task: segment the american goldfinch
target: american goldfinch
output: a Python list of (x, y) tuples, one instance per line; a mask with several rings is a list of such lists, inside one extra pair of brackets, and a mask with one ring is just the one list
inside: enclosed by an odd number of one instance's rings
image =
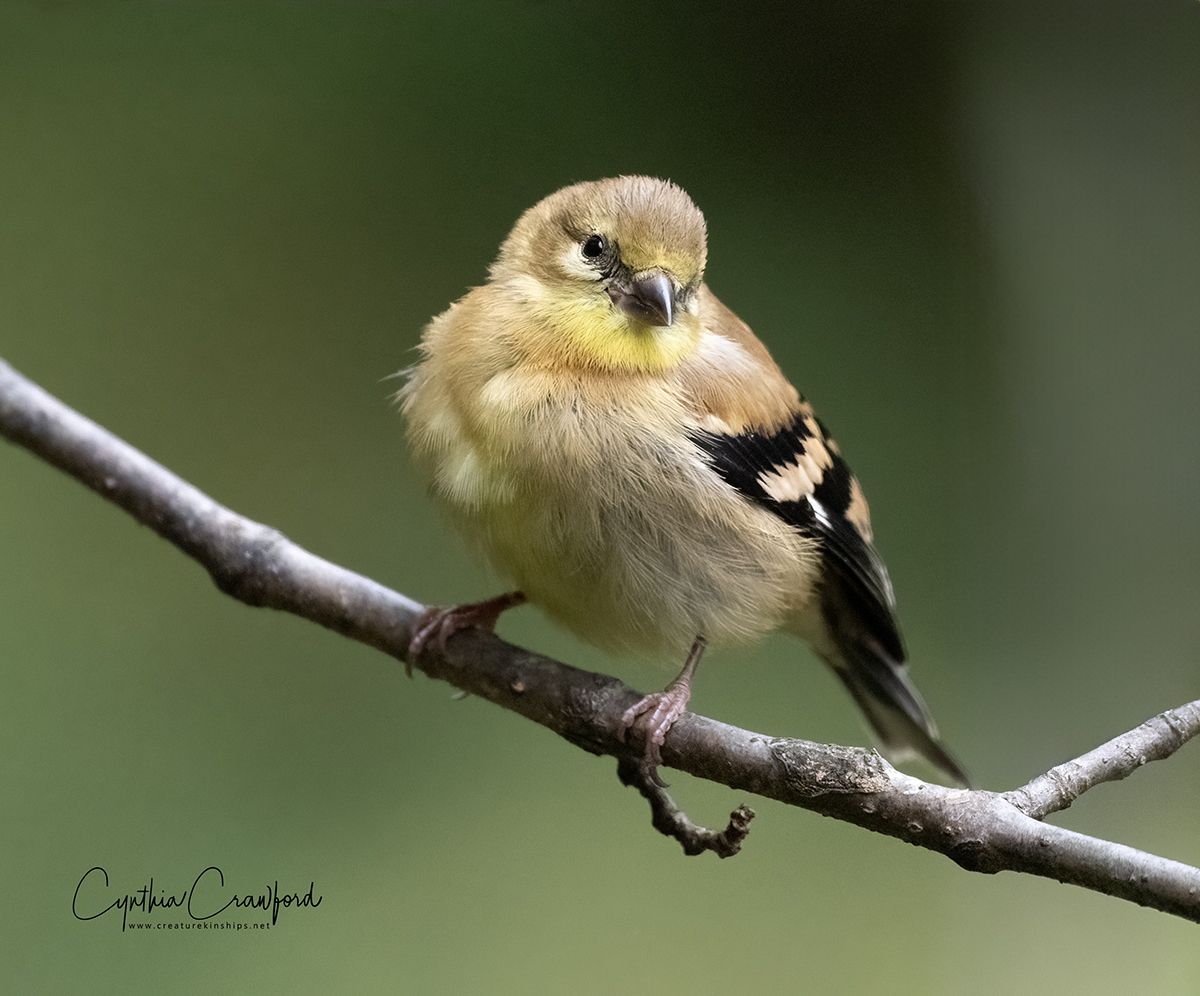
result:
[(929, 712), (909, 678), (888, 573), (873, 545), (867, 501), (834, 441), (746, 324), (718, 300), (704, 282), (707, 225), (701, 212), (681, 188), (662, 179), (628, 176), (568, 186), (526, 211), (503, 244), (487, 280), (430, 322), (401, 396), (411, 446), (455, 525), (517, 590), (488, 602), (428, 613), (413, 638), (413, 653), (464, 626), (492, 627), (502, 610), (526, 600), (602, 649), (687, 660), (683, 671), (665, 692), (649, 695), (626, 713), (623, 721), (644, 740), (648, 765), (658, 764), (665, 735), (688, 701), (691, 678), (705, 645), (747, 641), (779, 627), (804, 639), (843, 681), (883, 744), (899, 759), (919, 753), (958, 784), (967, 776), (941, 743)]

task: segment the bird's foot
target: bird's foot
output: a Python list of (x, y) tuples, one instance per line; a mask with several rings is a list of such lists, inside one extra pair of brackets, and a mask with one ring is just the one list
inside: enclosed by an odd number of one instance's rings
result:
[(654, 771), (662, 762), (660, 747), (664, 744), (666, 734), (674, 723), (686, 710), (686, 706), (690, 698), (690, 688), (685, 685), (681, 687), (671, 687), (664, 691), (648, 694), (624, 713), (621, 722), (625, 731), (635, 730), (637, 738), (645, 743), (645, 764), (651, 770), (653, 778), (660, 787), (665, 787)]
[(657, 774), (657, 767), (662, 764), (661, 749), (666, 735), (679, 717), (683, 715), (690, 698), (692, 677), (706, 646), (706, 641), (701, 637), (697, 637), (680, 674), (664, 691), (648, 694), (624, 712), (621, 720), (623, 734), (633, 729), (645, 746), (643, 765), (651, 779), (661, 787), (667, 787)]
[[(461, 629), (474, 628), (493, 631), (500, 615), (507, 609), (523, 604), (526, 600), (524, 594), (518, 591), (505, 594), (482, 602), (442, 608), (432, 607), (423, 612), (414, 626), (408, 650), (409, 661), (414, 660), (430, 645), (441, 651), (445, 650), (446, 640)], [(411, 678), (411, 664), (407, 666)]]

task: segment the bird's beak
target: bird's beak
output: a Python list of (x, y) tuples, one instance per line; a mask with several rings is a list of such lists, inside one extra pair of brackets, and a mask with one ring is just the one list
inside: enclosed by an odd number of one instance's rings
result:
[(671, 278), (661, 271), (655, 270), (634, 275), (629, 283), (610, 285), (608, 292), (614, 304), (635, 319), (656, 326), (670, 326), (674, 318), (675, 291)]

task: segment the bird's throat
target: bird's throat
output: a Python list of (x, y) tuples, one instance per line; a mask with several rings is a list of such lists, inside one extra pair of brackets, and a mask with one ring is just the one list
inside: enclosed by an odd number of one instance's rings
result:
[(574, 354), (571, 358), (576, 364), (607, 369), (640, 372), (657, 372), (675, 367), (697, 350), (700, 336), (695, 322), (682, 319), (669, 326), (653, 326), (632, 320), (620, 310), (614, 308), (606, 312), (583, 312), (558, 321), (558, 331), (562, 338), (560, 345)]

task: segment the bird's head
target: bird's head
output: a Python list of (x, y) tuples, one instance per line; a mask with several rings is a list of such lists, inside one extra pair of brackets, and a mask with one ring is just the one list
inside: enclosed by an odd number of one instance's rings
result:
[(706, 259), (706, 230), (703, 215), (684, 191), (670, 182), (640, 175), (576, 184), (552, 194), (523, 214), (504, 243), (491, 271), (492, 281), (517, 296), (530, 321), (515, 332), (518, 346), (534, 359), (565, 366), (649, 372), (673, 367), (696, 350), (700, 335), (698, 298)]

